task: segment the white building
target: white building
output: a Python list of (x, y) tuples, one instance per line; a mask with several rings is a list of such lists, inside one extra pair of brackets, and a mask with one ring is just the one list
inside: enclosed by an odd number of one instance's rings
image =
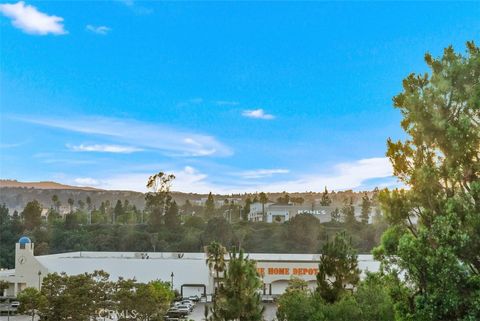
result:
[[(310, 214), (317, 218), (322, 223), (328, 222), (332, 221), (332, 211), (339, 210), (341, 215), (341, 208), (333, 206), (305, 205), (284, 204), (270, 203), (265, 204), (264, 208), (265, 210), (265, 216), (263, 213), (262, 203), (255, 203), (251, 204), (249, 213), (248, 214), (248, 220), (253, 222), (264, 221), (270, 223), (282, 223), (286, 222), (300, 214)], [(361, 206), (354, 206), (355, 216), (358, 221), (361, 221)], [(373, 218), (377, 208), (372, 208), (369, 218), (369, 224), (373, 223)]]
[[(179, 291), (185, 296), (192, 295), (209, 295), (213, 293), (213, 275), (206, 265), (206, 253), (168, 253), (162, 252), (148, 253), (122, 252), (75, 252), (38, 256), (33, 255), (34, 245), (28, 237), (22, 237), (16, 245), (15, 262), (15, 269), (0, 271), (0, 279), (8, 282), (10, 286), (3, 295), (13, 297), (27, 287), (40, 288), (42, 280), (47, 274), (56, 272), (60, 273), (64, 272), (68, 275), (74, 275), (97, 270), (103, 270), (109, 273), (112, 280), (116, 280), (120, 277), (127, 278), (134, 278), (141, 283), (159, 279), (165, 281), (170, 281), (173, 272), (173, 287)], [(298, 277), (307, 281), (311, 288), (315, 287), (320, 258), (319, 254), (267, 254), (251, 253), (248, 257), (256, 261), (257, 269), (263, 280), (263, 294), (275, 296), (283, 293), (292, 277)], [(379, 270), (379, 262), (374, 261), (372, 255), (358, 255), (359, 267), (363, 272), (368, 271), (374, 272)]]

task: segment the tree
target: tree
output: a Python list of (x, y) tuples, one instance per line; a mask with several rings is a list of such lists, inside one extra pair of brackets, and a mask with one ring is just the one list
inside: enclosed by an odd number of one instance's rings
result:
[(372, 203), (367, 194), (365, 193), (363, 197), (362, 196), (361, 213), (361, 222), (364, 224), (368, 224), (371, 211)]
[(298, 321), (311, 320), (314, 313), (314, 307), (311, 301), (311, 298), (306, 281), (296, 278), (290, 280), (284, 294), (281, 295), (278, 301), (278, 308), (276, 314), (278, 321)]
[(55, 193), (52, 197), (52, 203), (57, 213), (58, 211), (59, 213), (60, 209), (61, 203), (57, 195)]
[(112, 223), (115, 224), (120, 217), (121, 219), (124, 213), (124, 209), (121, 200), (117, 200), (116, 204), (114, 208), (113, 213)]
[(262, 205), (262, 212), (263, 220), (265, 220), (265, 204), (269, 201), (267, 195), (263, 192), (262, 191), (259, 195), (259, 201)]
[(26, 288), (18, 294), (17, 299), (20, 303), (19, 310), (20, 313), (28, 313), (32, 316), (32, 321), (34, 321), (35, 316), (37, 311), (40, 307), (41, 304), (44, 304), (45, 298), (41, 295), (40, 291), (35, 288), (29, 287)]
[(212, 309), (212, 320), (219, 321), (239, 320), (246, 321), (259, 321), (263, 319), (263, 308), (259, 291), (262, 286), (262, 282), (256, 268), (255, 262), (251, 260), (240, 250), (239, 252), (233, 251), (229, 254), (229, 262), (227, 270), (226, 269), (223, 282), (219, 288), (216, 303)]
[(361, 321), (388, 321), (395, 320), (393, 301), (389, 295), (389, 289), (391, 288), (387, 281), (382, 279), (381, 275), (370, 273), (368, 273), (366, 279), (360, 283), (354, 294), (354, 298), (361, 310)]
[(165, 226), (170, 229), (178, 229), (180, 225), (179, 210), (176, 202), (174, 201), (173, 201), (166, 212), (165, 217)]
[(302, 205), (305, 201), (305, 199), (304, 198), (299, 196), (300, 197), (291, 197), (290, 200), (294, 205)]
[(86, 199), (85, 203), (86, 201), (88, 211), (91, 211), (92, 209), (92, 201), (90, 196), (88, 196), (87, 195)]
[(145, 195), (146, 201), (146, 209), (150, 215), (149, 219), (149, 223), (152, 228), (156, 230), (160, 229), (161, 225), (162, 225), (163, 217), (171, 202), (172, 198), (170, 191), (170, 187), (175, 177), (174, 175), (161, 172), (157, 173), (157, 174), (150, 176), (147, 183), (147, 187), (152, 191)]
[(73, 212), (73, 208), (74, 202), (73, 198), (68, 198), (67, 203), (68, 203), (70, 208), (70, 212)]
[(340, 220), (340, 212), (338, 208), (335, 208), (331, 213), (331, 221), (334, 222), (339, 222)]
[(204, 212), (204, 217), (207, 219), (214, 217), (215, 213), (215, 202), (212, 193), (210, 192), (205, 203)]
[(356, 251), (351, 247), (351, 240), (347, 240), (345, 232), (337, 234), (333, 241), (326, 243), (323, 247), (319, 267), (319, 271), (317, 275), (317, 291), (321, 298), (328, 303), (333, 303), (338, 301), (346, 293), (347, 287), (354, 288), (359, 281), (360, 270), (358, 268), (358, 264)]
[(4, 296), (4, 291), (7, 290), (10, 286), (9, 282), (4, 280), (0, 280), (0, 296)]
[(34, 200), (27, 203), (21, 215), (22, 216), (24, 220), (24, 224), (26, 229), (31, 230), (35, 228), (40, 226), (41, 222), (41, 219), (42, 207), (38, 201)]
[(84, 201), (80, 199), (80, 200), (77, 201), (77, 203), (79, 207), (80, 210), (84, 210), (85, 206), (85, 202)]
[(328, 194), (328, 191), (326, 185), (323, 193), (322, 196), (320, 203), (321, 206), (330, 206), (332, 202)]
[(285, 205), (289, 204), (291, 199), (289, 194), (285, 192), (283, 192), (283, 196), (278, 197), (277, 199), (277, 203)]
[(244, 221), (248, 221), (248, 215), (250, 211), (251, 207), (252, 201), (250, 197), (251, 196), (247, 196), (247, 198), (245, 200), (245, 204), (242, 210), (242, 220)]
[(152, 281), (146, 284), (140, 283), (134, 285), (133, 304), (133, 309), (129, 311), (135, 311), (137, 320), (142, 320), (146, 321), (153, 320), (162, 320), (169, 307), (171, 302), (174, 298), (174, 294), (171, 290), (170, 284), (166, 282), (162, 282), (157, 280), (158, 281)]
[(187, 199), (184, 204), (184, 205), (181, 206), (182, 212), (185, 215), (192, 215), (194, 211), (193, 210), (193, 206), (189, 200)]
[(393, 165), (394, 175), (409, 188), (405, 190), (381, 191), (379, 198), (386, 219), (391, 226), (383, 235), (381, 245), (374, 252), (377, 259), (381, 259), (386, 272), (395, 276), (401, 271), (404, 280), (399, 282), (394, 292), (403, 294), (394, 296), (398, 320), (480, 320), (480, 255), (480, 145), (480, 49), (472, 42), (467, 42), (467, 55), (457, 54), (451, 46), (445, 49), (442, 57), (434, 58), (429, 54), (425, 54), (425, 60), (431, 71), (431, 75), (410, 74), (403, 82), (403, 91), (393, 98), (394, 106), (400, 110), (403, 117), (401, 124), (407, 135), (406, 140), (394, 142), (389, 138), (387, 155)]
[(342, 211), (343, 221), (349, 226), (356, 224), (355, 211), (353, 204), (353, 199), (351, 196), (350, 199), (345, 199), (344, 201), (344, 205), (342, 208), (341, 213)]
[(206, 263), (211, 271), (213, 271), (215, 274), (214, 282), (215, 292), (216, 293), (218, 287), (218, 283), (220, 279), (220, 273), (224, 271), (226, 266), (225, 260), (225, 256), (227, 253), (226, 249), (219, 243), (215, 241), (209, 244), (206, 248), (206, 252), (207, 258)]
[(310, 214), (299, 214), (294, 217), (288, 222), (286, 223), (287, 227), (286, 234), (287, 243), (291, 249), (298, 253), (314, 253), (318, 250), (319, 238), (321, 230), (321, 224), (317, 218)]

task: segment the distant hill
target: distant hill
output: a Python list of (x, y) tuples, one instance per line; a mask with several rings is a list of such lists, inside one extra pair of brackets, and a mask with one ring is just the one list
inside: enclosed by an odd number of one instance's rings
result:
[(24, 188), (47, 189), (51, 189), (80, 190), (101, 190), (92, 187), (80, 186), (76, 186), (66, 185), (55, 182), (50, 181), (32, 182), (19, 182), (15, 180), (0, 179), (0, 188), (5, 187), (17, 187)]
[[(63, 211), (68, 211), (69, 207), (67, 206), (69, 198), (73, 199), (76, 207), (79, 200), (85, 201), (87, 197), (90, 197), (93, 206), (99, 208), (102, 202), (109, 202), (113, 207), (118, 200), (128, 200), (130, 204), (134, 205), (139, 209), (145, 208), (145, 194), (133, 191), (105, 190), (87, 187), (72, 186), (49, 181), (43, 182), (21, 182), (13, 180), (0, 179), (0, 204), (6, 204), (12, 214), (15, 210), (20, 213), (29, 201), (36, 200), (40, 202), (44, 208), (49, 208), (53, 206), (52, 199), (52, 195), (57, 195), (64, 208)], [(332, 192), (329, 194), (332, 201), (332, 206), (341, 207), (345, 199), (353, 198), (354, 204), (359, 205), (364, 192), (342, 191), (340, 192)], [(186, 200), (194, 201), (207, 198), (207, 194), (188, 193), (178, 192), (174, 191), (172, 195), (175, 201), (180, 205), (184, 204)], [(306, 204), (311, 204), (319, 201), (321, 197), (322, 193), (312, 192), (305, 192), (303, 193), (289, 193), (290, 196), (300, 197), (304, 198)], [(229, 197), (233, 197), (237, 199), (245, 200), (248, 194), (222, 195), (214, 195), (217, 204), (222, 204), (223, 200)], [(283, 195), (283, 193), (267, 193), (268, 198), (272, 201)], [(372, 197), (372, 192), (368, 190), (368, 195)]]

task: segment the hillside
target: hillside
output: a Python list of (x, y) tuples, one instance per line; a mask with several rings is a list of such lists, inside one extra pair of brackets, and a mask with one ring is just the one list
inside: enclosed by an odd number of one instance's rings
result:
[[(82, 187), (66, 185), (55, 182), (19, 182), (15, 180), (0, 180), (0, 204), (5, 203), (12, 213), (16, 210), (20, 213), (28, 201), (35, 200), (39, 201), (45, 208), (49, 208), (53, 205), (52, 200), (52, 195), (57, 195), (63, 206), (67, 207), (69, 197), (73, 199), (76, 205), (79, 200), (85, 201), (87, 197), (90, 197), (93, 206), (99, 207), (102, 202), (109, 201), (113, 206), (117, 200), (127, 200), (138, 208), (143, 209), (145, 205), (145, 197), (144, 193), (132, 191), (104, 190), (88, 187)], [(353, 197), (355, 203), (359, 203), (364, 192), (341, 191), (343, 192), (331, 192), (329, 197), (333, 200), (333, 205), (341, 206), (344, 199)], [(199, 200), (206, 198), (207, 194), (172, 192), (173, 197), (178, 204), (184, 204), (187, 199), (191, 201)], [(304, 193), (290, 193), (291, 196), (300, 197), (304, 198), (306, 204), (310, 204), (320, 199), (322, 193), (312, 192)], [(237, 195), (214, 195), (215, 200), (220, 203), (226, 198), (231, 197), (244, 200), (248, 194)], [(270, 200), (274, 201), (283, 194), (281, 193), (267, 193)], [(372, 192), (366, 192), (371, 196)]]

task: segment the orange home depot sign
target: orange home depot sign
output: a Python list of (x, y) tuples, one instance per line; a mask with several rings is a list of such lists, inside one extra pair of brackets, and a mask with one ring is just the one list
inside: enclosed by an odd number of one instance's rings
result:
[(266, 275), (292, 275), (296, 276), (305, 275), (316, 275), (318, 272), (318, 268), (280, 268), (277, 267), (273, 268), (257, 268), (258, 273), (263, 276)]

